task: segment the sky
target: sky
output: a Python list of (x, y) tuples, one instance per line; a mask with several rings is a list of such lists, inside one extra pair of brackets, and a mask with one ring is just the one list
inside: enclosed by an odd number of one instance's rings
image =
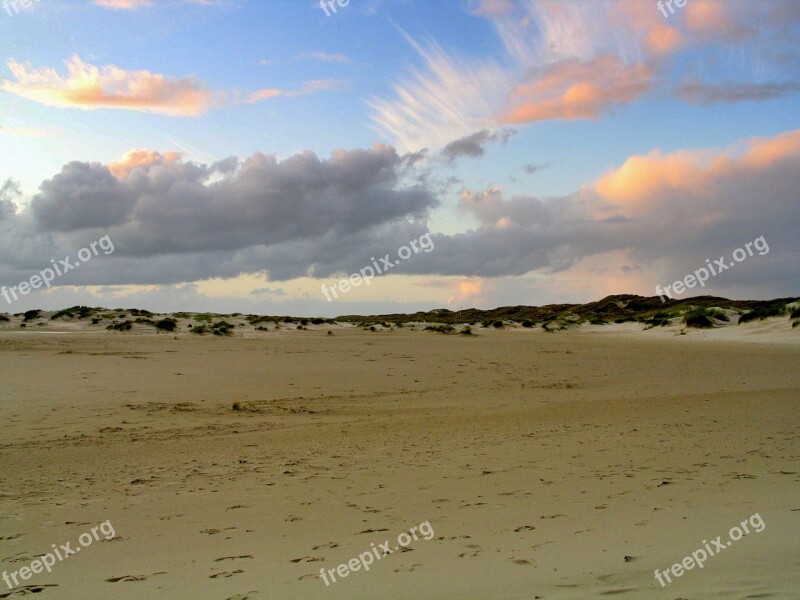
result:
[(170, 311), (183, 310), (329, 316), (592, 301), (623, 292), (649, 296), (722, 258), (728, 264), (691, 289), (672, 288), (665, 294), (679, 299), (708, 293), (742, 300), (800, 296), (800, 3), (792, 0), (676, 0), (225, 0), (0, 0), (0, 285), (15, 289), (0, 298), (0, 313), (83, 305)]

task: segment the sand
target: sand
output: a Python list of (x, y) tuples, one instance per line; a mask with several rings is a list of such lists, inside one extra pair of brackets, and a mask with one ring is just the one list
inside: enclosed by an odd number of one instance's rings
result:
[[(798, 598), (800, 593), (800, 372), (800, 332), (767, 322), (680, 336), (676, 328), (642, 331), (634, 324), (547, 333), (540, 330), (480, 331), (473, 337), (404, 330), (374, 332), (327, 326), (219, 338), (164, 334), (117, 334), (63, 326), (64, 333), (0, 330), (0, 569), (11, 572), (41, 555), (107, 521), (115, 530), (22, 584), (41, 589), (41, 598), (334, 599), (504, 599), (631, 598), (693, 599)], [(757, 512), (765, 524), (662, 588), (653, 572), (668, 568)], [(319, 573), (342, 564), (425, 522), (434, 533), (347, 575), (326, 586)], [(0, 580), (0, 598), (14, 596)]]

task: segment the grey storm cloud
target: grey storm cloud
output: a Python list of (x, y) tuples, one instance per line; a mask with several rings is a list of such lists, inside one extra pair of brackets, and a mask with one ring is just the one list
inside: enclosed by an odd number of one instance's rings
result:
[[(274, 282), (305, 276), (320, 278), (349, 274), (429, 232), (428, 219), (441, 194), (416, 155), (401, 155), (391, 147), (378, 145), (371, 149), (337, 150), (324, 160), (308, 150), (280, 161), (270, 155), (256, 154), (244, 160), (228, 159), (208, 166), (162, 158), (121, 169), (115, 165), (71, 162), (43, 185), (26, 210), (16, 208), (17, 190), (12, 183), (0, 187), (0, 284), (15, 284), (48, 265), (51, 258), (61, 259), (107, 234), (114, 241), (115, 251), (56, 281), (56, 285), (172, 284), (261, 273)], [(615, 252), (626, 252), (625, 262), (640, 271), (658, 269), (681, 276), (763, 234), (772, 248), (769, 259), (738, 268), (736, 283), (748, 281), (763, 288), (770, 282), (797, 281), (800, 215), (796, 192), (800, 187), (800, 151), (794, 150), (777, 159), (772, 153), (734, 160), (686, 179), (691, 185), (653, 184), (643, 196), (628, 200), (603, 196), (596, 185), (586, 185), (573, 194), (548, 198), (520, 195), (506, 197), (499, 188), (460, 191), (460, 208), (475, 219), (476, 227), (453, 235), (431, 234), (436, 249), (401, 262), (391, 274), (497, 277), (567, 269), (590, 257)], [(794, 132), (774, 143), (800, 148), (800, 133)], [(669, 162), (655, 157), (655, 174)]]
[(505, 129), (499, 131), (491, 132), (488, 130), (482, 130), (448, 143), (441, 151), (441, 156), (447, 161), (452, 162), (461, 157), (479, 158), (485, 154), (485, 147), (490, 143), (499, 141), (504, 144), (517, 132), (511, 129)]

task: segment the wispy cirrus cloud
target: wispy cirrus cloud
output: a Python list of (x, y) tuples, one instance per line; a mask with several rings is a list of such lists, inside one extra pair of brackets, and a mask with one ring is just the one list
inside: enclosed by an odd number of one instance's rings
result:
[(208, 88), (193, 78), (180, 78), (170, 77), (144, 70), (128, 71), (114, 65), (99, 67), (83, 61), (79, 56), (75, 55), (66, 62), (67, 76), (62, 76), (53, 68), (34, 69), (30, 64), (9, 60), (7, 64), (15, 80), (0, 79), (0, 89), (43, 105), (86, 110), (103, 109), (115, 109), (157, 113), (173, 116), (195, 116), (203, 114), (211, 107), (214, 95)]
[[(134, 10), (140, 8), (155, 6), (153, 0), (94, 0), (94, 4), (103, 8), (114, 10)], [(183, 0), (185, 3), (189, 4), (212, 5), (215, 0)]]
[(316, 60), (324, 62), (337, 63), (347, 63), (352, 62), (352, 59), (341, 53), (329, 53), (321, 51), (312, 51), (310, 52), (306, 52), (299, 54), (297, 58), (302, 59), (307, 59)]
[(7, 127), (0, 124), (0, 135), (4, 134), (7, 135), (27, 137), (42, 137), (54, 134), (53, 132), (42, 129), (32, 128)]
[(707, 105), (723, 103), (734, 103), (752, 101), (764, 101), (800, 93), (800, 81), (756, 83), (743, 83), (729, 82), (717, 84), (708, 84), (695, 81), (690, 81), (682, 84), (677, 91), (677, 96), (688, 103), (703, 105)]
[(317, 93), (319, 92), (333, 90), (340, 88), (343, 84), (342, 80), (330, 79), (320, 79), (318, 80), (310, 80), (304, 83), (300, 88), (292, 90), (284, 90), (277, 88), (268, 88), (256, 91), (248, 95), (245, 101), (249, 104), (251, 104), (281, 96), (290, 97), (290, 98)]
[[(800, 64), (800, 56), (792, 42), (800, 33), (800, 15), (795, 0), (752, 2), (744, 0), (693, 0), (682, 13), (667, 23), (649, 0), (599, 0), (595, 3), (576, 0), (471, 0), (467, 5), (469, 13), (491, 21), (506, 56), (486, 62), (463, 58), (431, 41), (423, 45), (401, 32), (422, 58), (422, 66), (408, 70), (393, 86), (391, 93), (371, 101), (373, 127), (408, 152), (425, 147), (442, 147), (477, 130), (495, 129), (503, 123), (523, 124), (551, 120), (597, 119), (645, 98), (658, 89), (693, 104), (767, 100), (794, 93), (800, 77), (786, 72), (785, 64)], [(782, 66), (786, 82), (722, 84), (706, 82), (718, 60), (735, 42), (748, 44), (739, 57), (752, 63), (753, 78), (771, 62), (777, 73)], [(719, 43), (709, 49), (708, 63), (695, 67), (699, 84), (684, 84), (677, 92), (668, 88), (670, 57), (708, 45), (713, 40)]]

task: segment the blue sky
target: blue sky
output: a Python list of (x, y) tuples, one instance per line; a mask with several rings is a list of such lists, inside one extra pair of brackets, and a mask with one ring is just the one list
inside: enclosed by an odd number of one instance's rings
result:
[[(800, 7), (789, 0), (693, 0), (665, 18), (652, 0), (477, 0), (445, 2), (354, 0), (327, 15), (318, 3), (292, 0), (40, 0), (29, 7), (0, 4), (0, 209), (3, 243), (0, 282), (10, 287), (104, 234), (115, 240), (115, 252), (20, 299), (9, 309), (70, 304), (135, 305), (158, 310), (200, 309), (327, 314), (592, 300), (610, 293), (653, 294), (655, 286), (680, 279), (712, 255), (721, 256), (761, 235), (772, 240), (770, 252), (692, 292), (756, 298), (797, 294), (797, 195), (799, 147)], [(331, 284), (425, 233), (433, 234), (437, 250), (410, 258), (390, 274), (328, 303), (320, 292), (322, 283)]]

